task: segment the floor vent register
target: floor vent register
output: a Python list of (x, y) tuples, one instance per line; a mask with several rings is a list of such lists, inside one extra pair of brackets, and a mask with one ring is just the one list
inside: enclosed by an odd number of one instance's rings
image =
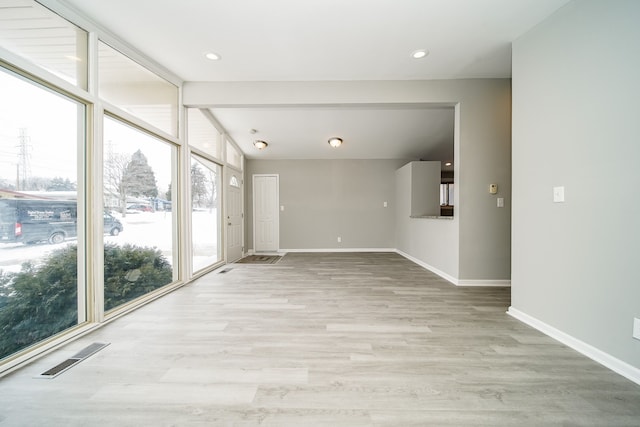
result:
[(69, 358), (39, 375), (37, 378), (46, 378), (51, 379), (56, 377), (87, 358), (109, 345), (109, 343), (93, 343), (88, 346)]

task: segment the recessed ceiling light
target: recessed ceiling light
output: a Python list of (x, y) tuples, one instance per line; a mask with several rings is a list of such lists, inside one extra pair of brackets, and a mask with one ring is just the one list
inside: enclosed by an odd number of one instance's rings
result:
[(214, 52), (209, 52), (205, 54), (205, 56), (206, 58), (213, 61), (216, 61), (221, 59), (221, 56), (218, 54)]
[(340, 147), (343, 142), (344, 141), (340, 138), (336, 137), (333, 137), (329, 139), (328, 142), (332, 147), (336, 148)]
[(452, 163), (451, 162), (447, 162), (446, 161), (445, 166), (452, 166)]
[(261, 150), (267, 147), (268, 145), (268, 143), (262, 140), (257, 140), (255, 141), (254, 141), (253, 145), (260, 150)]
[(411, 53), (411, 57), (415, 59), (420, 59), (426, 57), (429, 53), (430, 52), (424, 49), (419, 49), (421, 50), (417, 50)]

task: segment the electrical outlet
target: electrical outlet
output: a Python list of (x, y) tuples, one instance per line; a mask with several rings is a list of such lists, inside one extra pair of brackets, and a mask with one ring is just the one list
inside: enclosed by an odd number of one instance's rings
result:
[(340, 243), (341, 243), (341, 237), (337, 237), (337, 242)]
[(633, 338), (640, 340), (640, 318), (634, 318), (633, 331)]

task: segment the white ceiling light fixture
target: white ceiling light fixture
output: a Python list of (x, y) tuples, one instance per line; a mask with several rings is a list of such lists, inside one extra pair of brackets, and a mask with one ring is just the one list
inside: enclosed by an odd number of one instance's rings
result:
[(452, 163), (451, 162), (447, 162), (446, 161), (445, 166), (452, 166)]
[(429, 52), (428, 50), (422, 49), (418, 49), (420, 50), (416, 50), (411, 53), (411, 57), (414, 59), (420, 59), (425, 57), (428, 56)]
[(210, 60), (215, 61), (222, 60), (221, 55), (218, 54), (214, 52), (207, 52), (209, 53), (205, 53), (205, 57)]
[(261, 150), (267, 147), (268, 145), (268, 143), (262, 140), (255, 140), (253, 144), (257, 149)]
[(331, 146), (331, 147), (336, 148), (340, 147), (342, 145), (343, 141), (341, 138), (335, 137), (333, 137), (329, 139), (328, 142)]

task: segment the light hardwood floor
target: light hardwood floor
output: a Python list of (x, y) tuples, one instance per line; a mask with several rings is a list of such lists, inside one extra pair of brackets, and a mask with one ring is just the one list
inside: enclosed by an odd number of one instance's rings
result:
[[(510, 300), (509, 288), (458, 288), (396, 254), (293, 254), (274, 265), (233, 264), (227, 274), (213, 273), (97, 330), (93, 333), (0, 380), (0, 425), (12, 426), (258, 426), (640, 426), (640, 387), (505, 314)], [(106, 348), (51, 381), (32, 378), (96, 341), (112, 343)]]

